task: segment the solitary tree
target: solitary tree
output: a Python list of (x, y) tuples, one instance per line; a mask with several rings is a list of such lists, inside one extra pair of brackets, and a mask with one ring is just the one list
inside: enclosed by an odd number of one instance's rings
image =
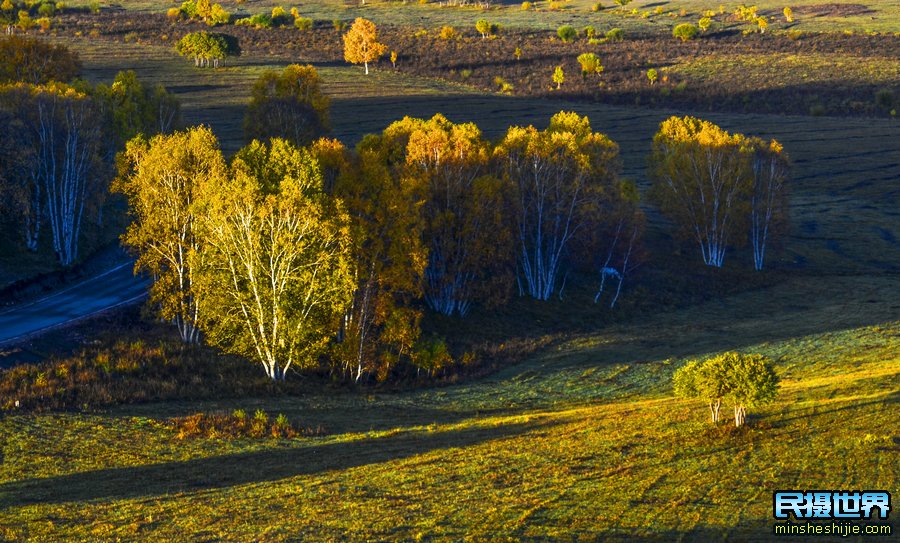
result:
[(282, 72), (270, 71), (264, 72), (255, 83), (251, 92), (251, 99), (245, 115), (244, 124), (245, 135), (248, 140), (258, 139), (263, 140), (278, 137), (287, 139), (296, 145), (307, 145), (327, 133), (330, 128), (329, 110), (330, 100), (321, 90), (321, 80), (315, 68), (311, 66), (289, 65)]
[(485, 19), (481, 19), (476, 22), (476, 30), (481, 33), (482, 39), (484, 39), (493, 32), (494, 25)]
[(650, 163), (650, 175), (653, 180), (651, 194), (664, 213), (673, 219), (685, 235), (694, 239), (699, 246), (704, 263), (717, 268), (723, 266), (726, 249), (736, 230), (735, 224), (745, 217), (746, 196), (749, 189), (749, 181), (744, 171), (743, 157), (741, 152), (742, 136), (730, 134), (712, 123), (691, 117), (672, 117), (662, 123), (654, 138)]
[(197, 67), (208, 66), (219, 67), (219, 62), (230, 56), (239, 56), (240, 54), (237, 38), (224, 34), (210, 33), (201, 31), (188, 34), (181, 39), (176, 46), (177, 52), (182, 56), (193, 59)]
[(363, 63), (365, 67), (365, 72), (368, 76), (368, 63), (377, 61), (387, 50), (387, 46), (377, 41), (377, 30), (375, 24), (368, 20), (361, 18), (357, 18), (347, 33), (343, 36), (344, 44), (344, 57), (347, 62), (355, 64)]
[(655, 84), (658, 78), (658, 72), (655, 68), (651, 68), (647, 70), (646, 75), (651, 85)]
[(760, 354), (745, 354), (734, 352), (727, 352), (701, 362), (691, 361), (676, 372), (673, 379), (675, 393), (682, 397), (702, 399), (709, 404), (712, 421), (715, 425), (719, 420), (720, 407), (723, 401), (729, 400), (733, 403), (735, 427), (741, 427), (746, 423), (746, 408), (765, 404), (774, 400), (778, 390), (778, 378), (770, 360)]
[(554, 71), (552, 78), (553, 82), (558, 86), (556, 88), (558, 91), (565, 80), (565, 76), (563, 70), (561, 66), (557, 66)]
[(792, 9), (789, 7), (785, 7), (783, 10), (783, 14), (787, 23), (792, 23), (794, 19)]
[(215, 137), (209, 128), (199, 127), (169, 135), (159, 135), (148, 141), (140, 136), (129, 142), (120, 164), (120, 172), (113, 188), (127, 196), (133, 221), (121, 241), (137, 255), (135, 270), (147, 273), (155, 280), (150, 288), (150, 303), (164, 319), (171, 321), (176, 325), (183, 341), (193, 344), (199, 342), (200, 294), (196, 282), (202, 268), (207, 235), (205, 202), (211, 192), (220, 191), (227, 175), (225, 162)]

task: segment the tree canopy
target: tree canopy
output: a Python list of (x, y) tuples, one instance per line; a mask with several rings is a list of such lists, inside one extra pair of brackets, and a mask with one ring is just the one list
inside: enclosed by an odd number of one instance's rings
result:
[(344, 57), (347, 62), (354, 64), (365, 64), (365, 74), (369, 74), (368, 63), (377, 61), (387, 50), (387, 46), (377, 41), (377, 28), (373, 22), (363, 18), (357, 18), (347, 33), (343, 36), (344, 46)]
[(309, 145), (315, 140), (327, 133), (330, 128), (329, 110), (330, 100), (321, 90), (321, 80), (316, 70), (311, 65), (303, 66), (294, 64), (288, 66), (281, 72), (267, 71), (255, 82), (251, 94), (251, 99), (244, 120), (245, 135), (248, 140), (257, 139), (284, 138), (299, 146)]

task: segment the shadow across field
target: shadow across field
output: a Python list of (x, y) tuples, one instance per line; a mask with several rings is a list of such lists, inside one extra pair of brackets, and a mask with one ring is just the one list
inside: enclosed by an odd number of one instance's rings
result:
[(511, 437), (553, 425), (545, 422), (537, 421), (533, 423), (517, 423), (494, 427), (479, 427), (437, 432), (410, 433), (358, 441), (302, 446), (287, 445), (283, 447), (236, 454), (139, 466), (113, 468), (39, 479), (33, 479), (0, 485), (0, 509), (21, 505), (129, 499), (221, 488), (247, 484), (275, 481), (296, 476), (343, 470), (407, 458), (439, 449), (470, 446), (484, 442)]

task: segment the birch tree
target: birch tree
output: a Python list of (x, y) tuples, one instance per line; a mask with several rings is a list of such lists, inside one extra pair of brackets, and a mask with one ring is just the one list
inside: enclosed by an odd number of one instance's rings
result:
[(425, 271), (424, 298), (430, 309), (445, 315), (466, 315), (475, 302), (490, 305), (504, 300), (508, 289), (511, 266), (511, 236), (505, 214), (508, 208), (509, 182), (494, 176), (491, 167), (491, 148), (474, 124), (454, 124), (440, 114), (429, 120), (406, 118), (389, 126), (382, 135), (382, 145), (388, 146), (385, 156), (393, 158), (394, 175), (404, 177), (421, 188), (423, 200), (421, 211), (424, 224), (424, 243), (428, 250), (428, 265)]
[(748, 169), (751, 179), (749, 232), (755, 267), (758, 271), (763, 269), (767, 247), (773, 238), (777, 239), (783, 234), (786, 228), (788, 214), (787, 197), (787, 183), (789, 176), (789, 165), (782, 146), (775, 140), (766, 142), (758, 138), (751, 138), (744, 147), (749, 163)]
[(747, 408), (772, 402), (778, 393), (779, 381), (770, 359), (758, 354), (746, 354), (734, 352), (726, 352), (702, 361), (690, 361), (673, 375), (674, 392), (679, 396), (689, 398), (697, 398), (707, 402), (713, 424), (719, 423), (722, 403), (727, 400), (732, 400), (735, 426), (740, 427), (745, 424)]
[(532, 127), (511, 127), (495, 152), (504, 176), (514, 185), (513, 215), (516, 227), (517, 277), (519, 292), (545, 301), (559, 290), (564, 271), (574, 240), (602, 222), (604, 194), (611, 194), (618, 190), (618, 146), (606, 136), (592, 131), (588, 119), (573, 113), (561, 112), (553, 117), (548, 128), (540, 131)]
[[(284, 380), (289, 369), (314, 367), (338, 328), (338, 322), (350, 301), (354, 284), (349, 253), (351, 244), (349, 220), (340, 202), (323, 193), (321, 177), (317, 165), (307, 151), (295, 148), (286, 142), (275, 140), (270, 147), (259, 146), (239, 154), (226, 181), (209, 199), (208, 218), (208, 245), (205, 249), (207, 265), (201, 279), (205, 311), (202, 325), (209, 342), (224, 350), (257, 361), (271, 380)], [(273, 168), (260, 172), (244, 161), (249, 153), (266, 153)]]
[(120, 173), (113, 187), (128, 198), (132, 221), (122, 238), (123, 244), (136, 254), (135, 272), (145, 272), (154, 279), (150, 292), (150, 305), (156, 309), (161, 317), (175, 324), (183, 341), (196, 344), (200, 339), (198, 324), (201, 314), (200, 295), (196, 283), (204, 261), (206, 236), (205, 223), (207, 219), (203, 204), (208, 193), (219, 190), (226, 176), (226, 165), (216, 139), (209, 127), (198, 127), (182, 132), (157, 136), (149, 141), (139, 137), (129, 142), (120, 162)]
[(377, 28), (373, 22), (363, 18), (357, 18), (347, 33), (343, 36), (344, 46), (344, 57), (347, 62), (355, 64), (363, 63), (365, 67), (365, 74), (369, 75), (369, 62), (376, 62), (387, 50), (387, 46), (377, 41)]
[(653, 184), (651, 195), (663, 212), (677, 224), (683, 234), (697, 242), (704, 263), (709, 266), (722, 267), (728, 245), (741, 231), (738, 223), (746, 217), (745, 204), (751, 187), (744, 169), (744, 159), (741, 152), (742, 136), (730, 134), (712, 123), (691, 117), (672, 117), (660, 124), (660, 129), (654, 138), (649, 170)]
[(38, 235), (45, 222), (49, 227), (55, 254), (59, 262), (66, 267), (77, 259), (85, 205), (93, 198), (105, 191), (99, 170), (103, 128), (102, 123), (98, 121), (98, 110), (90, 96), (65, 84), (52, 83), (45, 86), (18, 85), (8, 91), (19, 104), (20, 132), (22, 144), (32, 150), (30, 177), (31, 181), (30, 210), (26, 219), (26, 236), (28, 248), (37, 249)]
[(388, 150), (379, 144), (378, 137), (368, 137), (359, 146), (358, 155), (354, 156), (335, 140), (319, 140), (311, 149), (322, 169), (326, 184), (346, 205), (350, 216), (353, 241), (352, 259), (356, 285), (351, 303), (343, 317), (334, 353), (341, 372), (356, 382), (371, 374), (380, 380), (386, 379), (393, 368), (410, 357), (419, 335), (421, 312), (413, 303), (422, 296), (424, 271), (427, 264), (427, 250), (423, 242), (423, 221), (420, 213), (421, 195), (418, 186), (401, 177), (391, 175), (384, 152)]

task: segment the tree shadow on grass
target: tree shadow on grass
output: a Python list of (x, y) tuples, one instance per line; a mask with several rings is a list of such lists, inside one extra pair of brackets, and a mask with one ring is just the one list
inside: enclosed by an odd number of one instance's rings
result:
[(222, 488), (252, 483), (269, 482), (301, 475), (308, 475), (369, 465), (407, 458), (441, 449), (469, 446), (484, 442), (511, 437), (556, 424), (541, 421), (490, 427), (480, 427), (434, 432), (413, 432), (358, 441), (322, 444), (291, 444), (258, 451), (139, 466), (114, 468), (0, 484), (0, 509), (22, 505), (144, 498), (168, 494)]

